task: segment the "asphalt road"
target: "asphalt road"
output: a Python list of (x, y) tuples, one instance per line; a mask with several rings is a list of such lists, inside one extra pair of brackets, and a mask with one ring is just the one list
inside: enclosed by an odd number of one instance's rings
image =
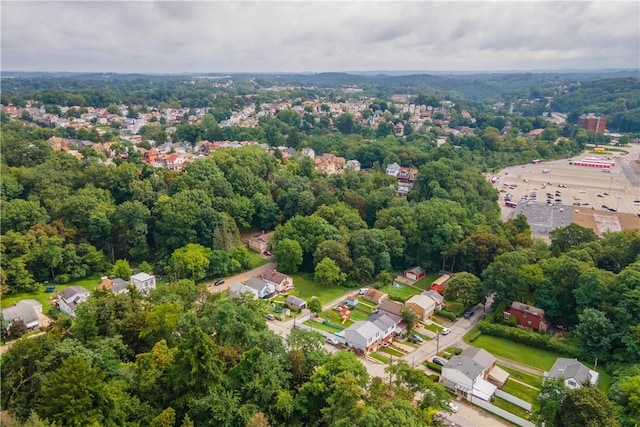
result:
[(232, 276), (224, 278), (225, 282), (221, 285), (217, 286), (214, 285), (215, 281), (206, 282), (207, 288), (211, 293), (221, 292), (226, 290), (235, 283), (243, 283), (249, 280), (250, 278), (258, 276), (263, 273), (276, 268), (276, 264), (273, 262), (269, 262), (269, 263), (251, 270)]

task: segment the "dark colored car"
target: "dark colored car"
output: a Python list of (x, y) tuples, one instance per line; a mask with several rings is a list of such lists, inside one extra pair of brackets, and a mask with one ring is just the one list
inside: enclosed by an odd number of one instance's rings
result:
[(217, 280), (214, 284), (216, 286), (217, 286), (221, 285), (225, 283), (225, 280), (221, 279)]
[(274, 320), (275, 318), (276, 317), (272, 314), (267, 314), (266, 317), (267, 320)]
[(469, 311), (465, 313), (463, 317), (466, 319), (470, 319), (474, 314), (474, 312), (473, 311)]
[(262, 253), (266, 256), (272, 256), (272, 252), (271, 252), (267, 250), (266, 250)]
[(443, 366), (446, 364), (446, 361), (440, 358), (436, 357), (435, 356), (432, 360), (432, 362), (438, 365)]

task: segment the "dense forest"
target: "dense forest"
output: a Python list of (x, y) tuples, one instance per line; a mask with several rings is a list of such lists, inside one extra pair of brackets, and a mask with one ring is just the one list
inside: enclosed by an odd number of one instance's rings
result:
[[(552, 232), (550, 245), (532, 237), (525, 217), (501, 223), (496, 191), (481, 172), (509, 164), (571, 156), (584, 146), (574, 131), (539, 121), (547, 134), (538, 139), (522, 138), (517, 131), (501, 135), (500, 127), (510, 120), (516, 129), (534, 127), (528, 118), (479, 111), (476, 136), (449, 137), (439, 148), (433, 141), (442, 135), (433, 129), (401, 137), (304, 128), (304, 121), (285, 113), (261, 120), (257, 128), (218, 127), (211, 113), (201, 123), (178, 125), (186, 147), (208, 133), (226, 137), (246, 136), (273, 146), (305, 147), (358, 160), (366, 172), (347, 171), (327, 177), (316, 172), (312, 159), (298, 154), (286, 159), (259, 146), (220, 149), (176, 172), (145, 165), (131, 143), (114, 138), (122, 155), (109, 165), (101, 154), (87, 147), (82, 161), (67, 153), (53, 150), (46, 140), (60, 131), (17, 119), (1, 124), (1, 281), (3, 295), (40, 289), (45, 281), (64, 283), (109, 272), (126, 265), (165, 276), (168, 280), (147, 298), (96, 291), (74, 319), (59, 318), (43, 336), (17, 342), (2, 358), (1, 407), (25, 425), (186, 426), (297, 426), (437, 425), (432, 415), (443, 408), (446, 392), (421, 371), (401, 363), (391, 368), (390, 381), (370, 377), (352, 353), (329, 354), (322, 349), (323, 337), (297, 329), (285, 342), (266, 327), (259, 302), (210, 295), (200, 283), (204, 278), (225, 276), (247, 267), (247, 250), (240, 245), (239, 234), (249, 230), (274, 230), (273, 253), (282, 271), (316, 273), (330, 264), (333, 275), (326, 286), (379, 286), (389, 281), (391, 273), (413, 265), (467, 273), (449, 292), (469, 306), (494, 295), (495, 307), (486, 329), (517, 330), (501, 323), (501, 311), (514, 300), (542, 307), (554, 323), (574, 329), (561, 343), (543, 342), (567, 354), (603, 364), (613, 378), (608, 397), (617, 418), (609, 425), (634, 426), (640, 415), (640, 235), (636, 230), (598, 235), (573, 224)], [(395, 179), (383, 172), (392, 161), (418, 170), (414, 187), (405, 198), (396, 196)], [(113, 91), (90, 89), (52, 91), (70, 102), (67, 92), (104, 105), (124, 100), (125, 87)], [(542, 417), (549, 425), (571, 412), (568, 405)], [(166, 94), (165, 100), (184, 99), (178, 87)], [(202, 99), (211, 99), (211, 90), (202, 88)]]

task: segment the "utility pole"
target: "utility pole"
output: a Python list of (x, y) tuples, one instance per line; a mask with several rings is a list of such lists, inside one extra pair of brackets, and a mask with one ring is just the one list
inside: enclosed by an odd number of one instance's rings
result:
[(437, 348), (436, 355), (438, 355), (439, 351), (439, 340), (440, 332), (440, 328), (438, 328), (437, 333)]

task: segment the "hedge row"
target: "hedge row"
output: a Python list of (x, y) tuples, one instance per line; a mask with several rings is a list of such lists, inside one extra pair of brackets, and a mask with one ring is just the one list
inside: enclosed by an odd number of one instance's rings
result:
[(443, 310), (436, 310), (435, 313), (437, 315), (447, 319), (451, 321), (455, 321), (456, 320), (456, 316), (454, 313)]
[(479, 324), (480, 331), (485, 334), (504, 338), (534, 347), (559, 353), (572, 357), (577, 357), (579, 354), (579, 349), (575, 347), (559, 341), (555, 339), (550, 335), (541, 334), (536, 332), (530, 331), (520, 328), (505, 326), (484, 321)]
[(442, 366), (439, 365), (432, 362), (426, 361), (425, 364), (427, 367), (433, 371), (440, 373), (442, 372)]

